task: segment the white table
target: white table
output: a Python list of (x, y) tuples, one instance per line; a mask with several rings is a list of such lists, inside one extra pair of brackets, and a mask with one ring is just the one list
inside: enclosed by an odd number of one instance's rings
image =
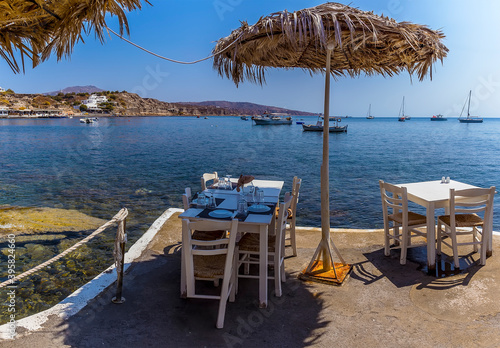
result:
[[(407, 187), (408, 200), (420, 205), (426, 208), (427, 236), (427, 261), (429, 271), (434, 270), (436, 261), (436, 234), (435, 209), (441, 208), (445, 208), (448, 214), (450, 190), (452, 188), (458, 190), (472, 188), (478, 188), (475, 186), (452, 180), (448, 183), (441, 183), (441, 179), (440, 180), (432, 181), (400, 184), (396, 186)], [(491, 235), (491, 221), (487, 221), (487, 233)], [(491, 236), (489, 238), (490, 242), (487, 249), (487, 254), (491, 255)]]
[[(259, 265), (259, 303), (261, 308), (266, 308), (268, 300), (267, 298), (268, 286), (268, 238), (269, 228), (274, 220), (274, 210), (268, 214), (248, 214), (245, 220), (238, 223), (238, 232), (259, 233), (260, 246)], [(264, 202), (273, 203), (278, 203), (280, 193), (284, 183), (283, 181), (267, 180), (260, 180), (256, 179), (251, 182), (264, 191)], [(205, 192), (212, 192), (215, 198), (221, 198), (225, 200), (216, 208), (225, 209), (236, 210), (237, 206), (237, 201), (240, 194), (236, 189), (230, 190), (207, 189)], [(204, 219), (196, 216), (204, 209), (195, 208), (191, 208), (179, 215), (179, 218), (193, 220), (197, 220)], [(235, 210), (233, 217), (237, 214)], [(230, 179), (233, 181), (238, 179)]]

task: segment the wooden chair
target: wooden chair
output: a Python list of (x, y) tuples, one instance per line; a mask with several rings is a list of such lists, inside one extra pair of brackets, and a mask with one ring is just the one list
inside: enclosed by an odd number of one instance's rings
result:
[[(296, 225), (296, 219), (297, 205), (299, 196), (299, 192), (302, 180), (295, 176), (293, 179), (292, 190), (291, 194), (292, 198), (291, 206), (288, 210), (287, 221), (287, 227), (285, 235), (285, 247), (290, 246), (292, 249), (292, 256), (297, 256), (296, 237), (295, 229)], [(279, 214), (279, 208), (276, 208), (276, 220), (278, 220)], [(289, 245), (287, 245), (287, 241), (291, 241)], [(289, 195), (291, 193), (285, 193)]]
[(218, 173), (216, 172), (212, 172), (214, 173), (204, 173), (201, 178), (201, 186), (202, 190), (206, 190), (207, 188), (207, 182), (213, 180), (213, 183), (217, 183), (218, 181)]
[(288, 226), (287, 227), (285, 241), (290, 240), (290, 244), (293, 252), (292, 256), (297, 256), (296, 235), (295, 231), (296, 223), (297, 206), (299, 198), (299, 192), (302, 180), (296, 176), (293, 178), (292, 195), (292, 200), (287, 219)]
[(183, 195), (182, 193), (183, 207), (184, 210), (188, 210), (190, 206), (191, 202), (191, 189), (190, 187), (186, 187), (185, 189), (185, 193)]
[[(274, 279), (275, 285), (275, 295), (280, 297), (282, 294), (281, 282), (285, 282), (286, 278), (284, 266), (284, 253), (285, 245), (284, 241), (288, 209), (289, 209), (292, 201), (292, 196), (287, 194), (284, 202), (280, 204), (280, 211), (275, 235), (268, 235), (268, 254), (272, 259), (274, 274), (267, 279)], [(237, 246), (235, 251), (238, 263), (234, 270), (236, 281), (236, 293), (238, 288), (237, 278), (254, 278), (259, 279), (261, 275), (250, 275), (249, 269), (251, 264), (259, 264), (258, 256), (260, 252), (259, 247), (260, 236), (256, 233), (246, 233), (241, 238)], [(244, 273), (240, 274), (239, 270), (242, 265), (244, 266)]]
[[(488, 188), (476, 188), (460, 190), (450, 189), (449, 210), (449, 215), (438, 216), (437, 245), (437, 253), (441, 255), (441, 245), (442, 243), (450, 247), (453, 252), (454, 264), (455, 268), (459, 269), (458, 247), (465, 245), (473, 245), (474, 252), (478, 252), (478, 245), (481, 245), (480, 256), (480, 264), (485, 266), (486, 260), (486, 251), (488, 242), (490, 226), (485, 222), (491, 221), (491, 216), (493, 208), (493, 199), (495, 192), (495, 186)], [(461, 238), (459, 243), (457, 236), (472, 235), (472, 240), (466, 242)], [(451, 243), (445, 242), (444, 237), (450, 237)], [(482, 218), (478, 213), (483, 214)]]
[[(183, 297), (192, 298), (215, 299), (219, 300), (219, 306), (216, 324), (216, 328), (223, 328), (227, 301), (234, 302), (235, 297), (234, 278), (233, 268), (235, 264), (234, 255), (238, 224), (238, 220), (234, 219), (231, 221), (214, 221), (210, 220), (194, 221), (183, 219), (182, 223), (183, 245), (182, 244), (186, 284), (185, 293)], [(193, 231), (198, 229), (207, 231), (214, 230), (224, 230), (229, 232), (228, 237), (210, 241), (204, 241), (193, 239), (192, 236)], [(210, 295), (197, 292), (196, 283), (197, 280), (215, 281), (222, 279), (220, 295)]]
[[(385, 256), (390, 256), (390, 249), (401, 248), (400, 262), (403, 266), (406, 262), (407, 248), (415, 246), (411, 244), (411, 238), (422, 236), (426, 238), (426, 232), (416, 228), (426, 226), (426, 216), (412, 212), (408, 210), (408, 204), (407, 191), (406, 186), (402, 188), (379, 180), (383, 211), (384, 229), (384, 252)], [(393, 246), (389, 245), (392, 239), (395, 242)]]

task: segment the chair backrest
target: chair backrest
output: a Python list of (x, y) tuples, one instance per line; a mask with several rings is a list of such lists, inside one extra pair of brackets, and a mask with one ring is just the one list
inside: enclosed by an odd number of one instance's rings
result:
[(489, 219), (490, 214), (492, 214), (493, 203), (493, 199), (495, 192), (495, 187), (493, 186), (489, 188), (473, 188), (460, 190), (450, 189), (450, 201), (449, 199), (450, 207), (450, 224), (455, 226), (455, 214), (482, 214), (484, 220)]
[(285, 246), (285, 236), (287, 220), (288, 213), (288, 209), (290, 208), (292, 202), (292, 198), (291, 194), (286, 192), (284, 202), (280, 204), (278, 217), (276, 227), (276, 243), (275, 245), (276, 249), (275, 251), (279, 257), (283, 254)]
[(213, 183), (217, 183), (218, 181), (218, 173), (216, 172), (212, 172), (214, 173), (204, 173), (201, 178), (201, 186), (202, 190), (205, 190), (207, 187), (206, 182), (207, 184), (207, 181), (213, 180)]
[[(183, 252), (186, 270), (187, 288), (187, 296), (191, 297), (195, 294), (194, 289), (194, 281), (196, 272), (194, 262), (194, 257), (198, 255), (203, 256), (226, 255), (224, 271), (224, 280), (227, 276), (228, 281), (232, 272), (235, 244), (237, 235), (238, 221), (236, 218), (231, 221), (216, 221), (210, 220), (190, 221), (184, 218), (182, 222), (183, 244)], [(228, 231), (225, 238), (213, 240), (197, 240), (192, 238), (192, 234), (196, 230), (210, 231), (221, 230)], [(208, 279), (219, 277), (206, 277)]]
[(191, 190), (188, 186), (186, 189), (185, 187), (185, 192), (186, 193), (182, 194), (183, 208), (185, 210), (189, 209), (189, 208), (191, 201)]
[(299, 178), (295, 176), (293, 179), (292, 190), (292, 199), (291, 208), (293, 215), (294, 217), (296, 213), (296, 209), (299, 197), (299, 192), (302, 180), (302, 179)]
[(408, 210), (407, 187), (399, 187), (383, 181), (379, 180), (380, 191), (381, 195), (384, 221), (384, 225), (388, 223), (389, 216), (395, 214), (402, 213), (402, 217), (403, 225), (408, 225)]

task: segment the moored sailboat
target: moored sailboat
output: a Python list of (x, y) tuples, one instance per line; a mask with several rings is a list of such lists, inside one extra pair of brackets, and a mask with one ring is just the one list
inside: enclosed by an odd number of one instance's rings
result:
[(470, 89), (469, 95), (466, 101), (466, 103), (468, 106), (467, 112), (467, 116), (466, 118), (462, 118), (462, 114), (464, 110), (465, 106), (465, 103), (459, 118), (458, 119), (460, 123), (482, 123), (483, 121), (483, 119), (477, 116), (471, 116), (470, 113), (470, 105), (471, 95), (471, 91)]
[(369, 119), (374, 119), (374, 117), (375, 116), (371, 115), (371, 104), (369, 104), (369, 107), (368, 112), (366, 118)]
[(405, 103), (405, 98), (403, 95), (403, 100), (400, 109), (398, 119), (398, 121), (403, 122), (406, 120), (410, 120), (411, 118), (411, 116), (407, 115), (405, 115), (405, 109), (404, 111)]

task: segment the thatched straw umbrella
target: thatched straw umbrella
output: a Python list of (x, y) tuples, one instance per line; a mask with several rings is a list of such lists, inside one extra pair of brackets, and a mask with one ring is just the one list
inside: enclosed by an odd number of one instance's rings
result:
[[(97, 38), (102, 42), (104, 41), (104, 30), (106, 26), (106, 15), (117, 15), (119, 22), (121, 35), (125, 29), (128, 34), (128, 23), (125, 12), (141, 8), (141, 0), (64, 0), (52, 1), (30, 0), (12, 0), (0, 2), (0, 55), (9, 65), (14, 72), (20, 72), (18, 61), (19, 57), (23, 71), (26, 58), (32, 61), (34, 67), (48, 58), (54, 50), (58, 59), (71, 54), (75, 44), (83, 40), (82, 32), (87, 34), (94, 31)], [(16, 53), (20, 56), (16, 59)]]
[(221, 75), (233, 80), (237, 86), (244, 79), (261, 84), (265, 82), (265, 72), (267, 68), (301, 68), (312, 72), (322, 72), (326, 73), (324, 116), (323, 147), (323, 162), (321, 168), (321, 203), (322, 239), (310, 264), (305, 273), (310, 273), (320, 265), (325, 272), (330, 271), (333, 260), (330, 247), (334, 247), (344, 266), (345, 264), (330, 238), (329, 187), (329, 152), (328, 143), (330, 80), (330, 74), (337, 76), (357, 76), (363, 73), (367, 75), (381, 74), (385, 76), (392, 76), (406, 71), (422, 80), (428, 73), (432, 79), (432, 66), (438, 59), (442, 61), (448, 51), (441, 41), (445, 36), (440, 32), (432, 30), (425, 26), (404, 22), (399, 23), (392, 19), (337, 3), (328, 3), (291, 13), (286, 11), (274, 13), (266, 17), (261, 17), (254, 26), (243, 22), (240, 28), (233, 31), (228, 37), (220, 39), (214, 49), (214, 67)]

